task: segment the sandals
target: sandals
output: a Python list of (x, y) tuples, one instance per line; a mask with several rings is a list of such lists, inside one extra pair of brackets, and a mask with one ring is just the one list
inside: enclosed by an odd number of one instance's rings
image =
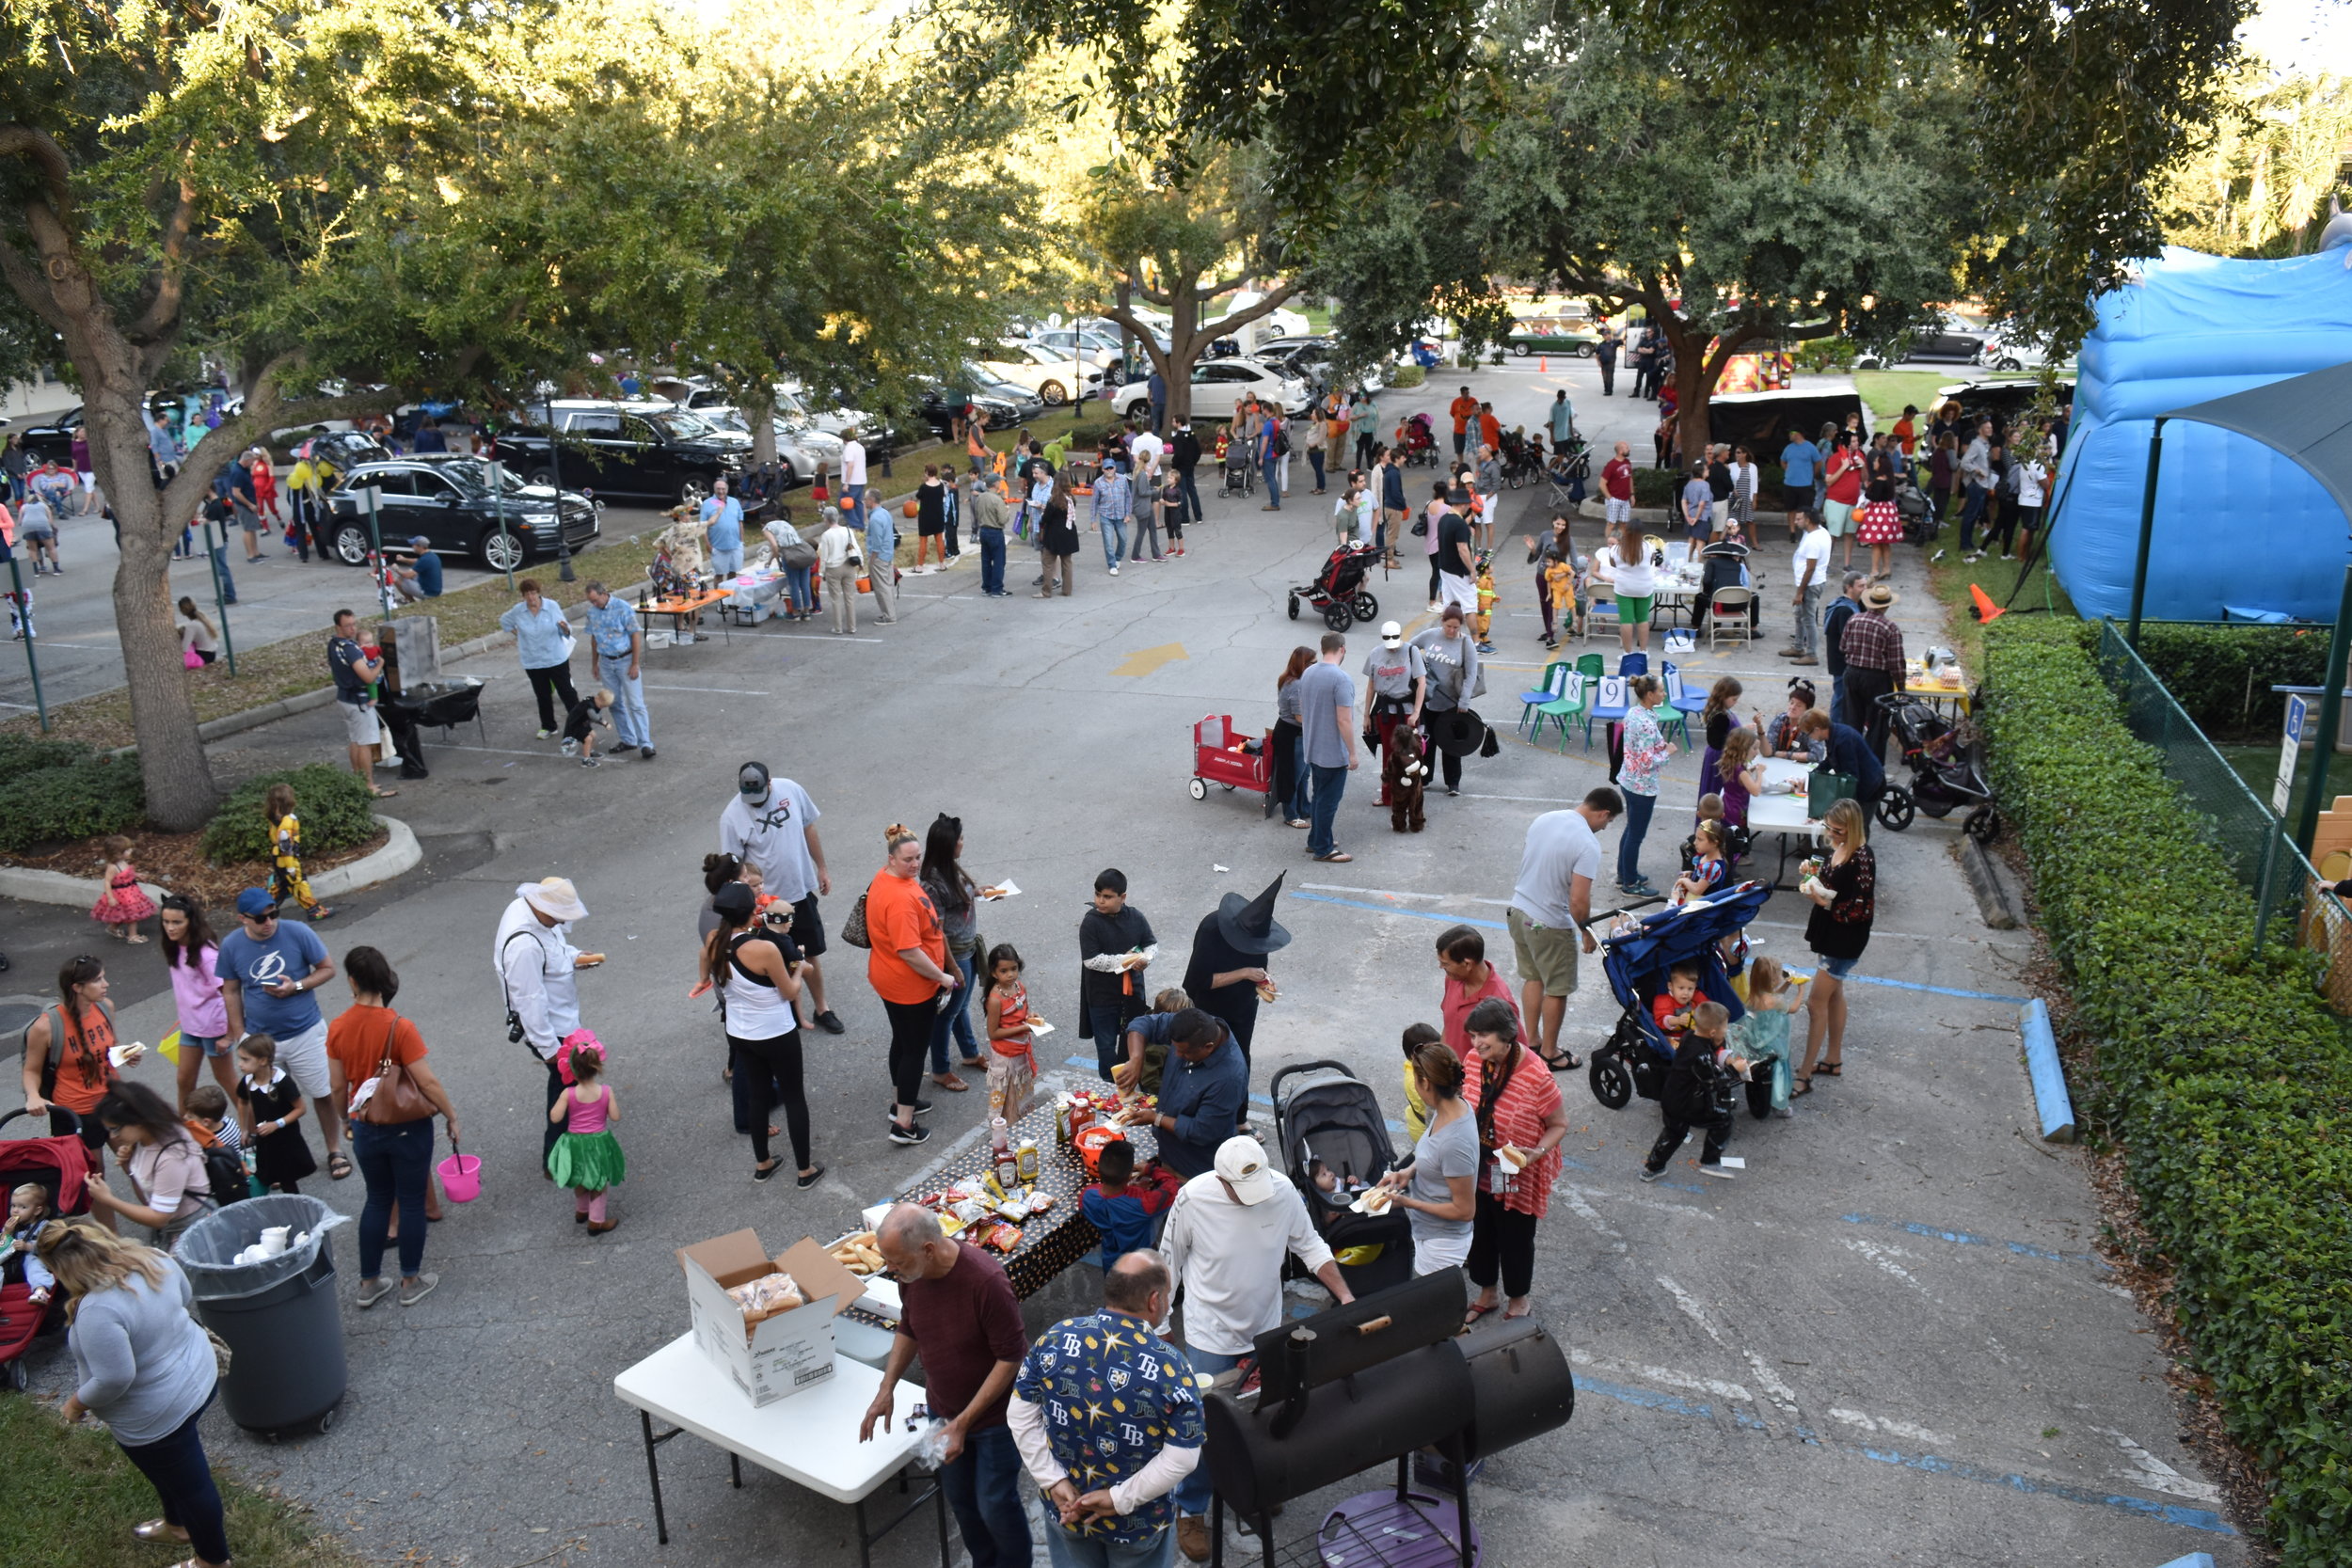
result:
[(1842, 1061), (1836, 1062), (1823, 1062), (1817, 1065), (1814, 1076), (1823, 1076), (1835, 1079), (1842, 1076)]
[(1790, 1098), (1812, 1094), (1814, 1090), (1810, 1074), (1798, 1074), (1793, 1076), (1792, 1086), (1790, 1090)]
[(1539, 1057), (1552, 1072), (1576, 1071), (1581, 1069), (1585, 1063), (1571, 1051), (1563, 1051), (1550, 1055), (1542, 1055), (1539, 1052)]
[(931, 1080), (936, 1085), (951, 1092), (967, 1092), (970, 1087), (969, 1084), (955, 1074), (950, 1072), (944, 1074), (931, 1074)]
[(353, 1173), (354, 1167), (348, 1156), (341, 1152), (329, 1154), (327, 1164), (328, 1172), (332, 1180), (339, 1180), (348, 1179)]
[(1478, 1305), (1473, 1304), (1467, 1310), (1463, 1326), (1465, 1330), (1473, 1326), (1486, 1316), (1500, 1310), (1500, 1304)]

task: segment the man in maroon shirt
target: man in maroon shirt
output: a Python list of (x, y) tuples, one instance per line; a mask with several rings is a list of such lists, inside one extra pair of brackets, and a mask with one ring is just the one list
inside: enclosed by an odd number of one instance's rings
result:
[(1001, 1264), (974, 1245), (946, 1239), (930, 1211), (903, 1202), (893, 1208), (877, 1229), (877, 1246), (900, 1283), (903, 1311), (878, 1392), (860, 1425), (859, 1441), (869, 1441), (876, 1422), (889, 1422), (896, 1386), (919, 1353), (926, 1375), (927, 1402), (933, 1415), (947, 1418), (941, 1479), (975, 1568), (1028, 1568), (1033, 1548), (1018, 1482), (1023, 1465), (1006, 1418), (1011, 1385), (1027, 1350), (1019, 1304)]

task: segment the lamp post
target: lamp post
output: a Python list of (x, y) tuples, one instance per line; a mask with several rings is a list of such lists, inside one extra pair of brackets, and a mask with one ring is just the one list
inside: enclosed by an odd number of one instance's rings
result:
[(50, 728), (38, 670), (31, 602), (23, 584), (20, 565), (11, 550), (8, 561), (9, 572), (24, 645), (40, 729), (45, 734)]
[(219, 615), (224, 653), (231, 678), (236, 675), (236, 663), (228, 609), (225, 573), (220, 562), (220, 548), (225, 540), (225, 523), (221, 524), (219, 535), (215, 536), (215, 524), (210, 517), (200, 518), (215, 594), (216, 611)]
[[(502, 569), (511, 594), (516, 591), (512, 563), (515, 552), (504, 516), (503, 499), (503, 483), (506, 476), (502, 462), (495, 457), (487, 464), (487, 472), (493, 494), (494, 516), (501, 546)], [(559, 492), (557, 511), (559, 538), (563, 531)]]
[(576, 580), (561, 501), (560, 442), (552, 412), (552, 384), (544, 401), (548, 436), (549, 472), (555, 494), (555, 507), (559, 580), (568, 583)]

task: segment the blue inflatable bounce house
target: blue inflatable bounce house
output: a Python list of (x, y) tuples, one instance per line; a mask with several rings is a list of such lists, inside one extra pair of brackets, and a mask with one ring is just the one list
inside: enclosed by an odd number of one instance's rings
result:
[[(2093, 302), (2098, 325), (2085, 341), (2048, 550), (2054, 572), (2082, 615), (2122, 618), (2128, 615), (2150, 441), (2155, 416), (2352, 360), (2352, 228), (2340, 218), (2318, 253), (2286, 260), (2233, 260), (2173, 248), (2141, 266), (2139, 279)], [(2342, 510), (2299, 465), (2259, 442), (2210, 425), (2173, 420), (2165, 429), (2144, 614), (2150, 619), (2203, 620), (2275, 615), (2332, 623), (2352, 553), (2352, 531)]]

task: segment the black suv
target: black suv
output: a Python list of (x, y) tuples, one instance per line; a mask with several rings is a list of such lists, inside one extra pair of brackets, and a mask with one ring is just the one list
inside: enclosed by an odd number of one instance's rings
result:
[[(552, 421), (564, 439), (552, 443), (544, 425), (500, 431), (495, 439), (499, 458), (535, 485), (553, 486), (559, 472), (565, 483), (600, 496), (658, 503), (698, 505), (716, 479), (739, 475), (752, 446), (748, 434), (720, 430), (691, 412), (664, 402), (618, 402), (557, 399), (551, 405)], [(545, 419), (550, 405), (538, 404), (524, 411)]]
[[(358, 492), (370, 486), (378, 490), (377, 528), (385, 545), (403, 549), (411, 537), (422, 535), (442, 554), (471, 554), (491, 570), (507, 571), (556, 553), (557, 494), (551, 487), (525, 483), (507, 471), (502, 497), (492, 494), (489, 465), (479, 458), (451, 454), (432, 454), (358, 464), (347, 473), (328, 499), (332, 515), (326, 526), (328, 550), (346, 565), (364, 565), (373, 545), (367, 509)], [(565, 491), (561, 499), (564, 536), (575, 554), (593, 544), (601, 532), (597, 503), (577, 491)]]

